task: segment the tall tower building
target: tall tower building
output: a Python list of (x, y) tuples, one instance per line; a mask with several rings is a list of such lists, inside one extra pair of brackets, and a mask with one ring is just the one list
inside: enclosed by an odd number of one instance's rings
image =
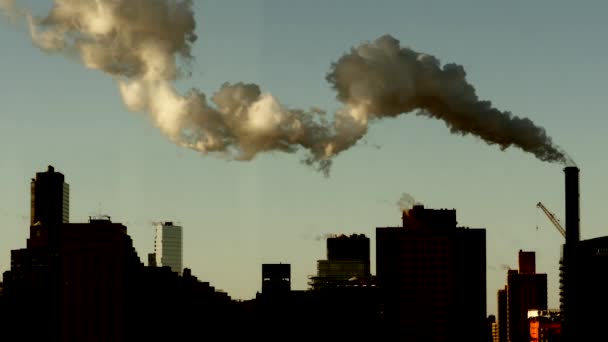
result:
[(547, 274), (540, 274), (536, 273), (535, 264), (535, 253), (519, 250), (519, 270), (509, 270), (507, 277), (507, 312), (508, 340), (511, 342), (526, 342), (530, 340), (530, 328), (528, 318), (528, 310), (547, 310)]
[(507, 331), (508, 323), (507, 298), (507, 293), (508, 287), (507, 289), (506, 285), (504, 289), (499, 289), (497, 295), (498, 303), (497, 301), (498, 315), (497, 319), (498, 327), (498, 342), (508, 342), (508, 335)]
[(485, 229), (474, 229), (457, 227), (456, 210), (431, 210), (418, 205), (403, 214), (403, 227), (381, 227), (376, 229), (377, 276), (382, 295), (385, 320), (392, 336), (399, 336), (400, 341), (458, 341), (479, 342), (485, 340), (486, 312), (486, 240)]
[(66, 182), (63, 174), (55, 171), (53, 166), (48, 166), (47, 172), (38, 172), (31, 182), (31, 225), (38, 224), (56, 224), (69, 222), (69, 186)]
[(173, 224), (173, 222), (160, 222), (155, 224), (156, 233), (155, 236), (155, 252), (156, 266), (160, 267), (169, 266), (173, 272), (176, 272), (181, 275), (183, 267), (183, 257), (182, 244), (183, 236), (182, 227)]

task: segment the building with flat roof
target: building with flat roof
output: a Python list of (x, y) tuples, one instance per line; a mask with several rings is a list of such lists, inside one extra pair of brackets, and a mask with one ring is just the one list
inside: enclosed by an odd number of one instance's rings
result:
[(507, 332), (509, 342), (528, 342), (530, 339), (530, 329), (527, 315), (529, 310), (547, 310), (547, 274), (542, 274), (536, 273), (535, 264), (535, 252), (521, 251), (520, 249), (518, 258), (519, 262), (519, 270), (509, 270), (507, 276)]
[(172, 222), (159, 222), (155, 224), (155, 236), (154, 255), (157, 267), (170, 267), (173, 272), (176, 272), (181, 275), (183, 267), (183, 231), (181, 226), (176, 225)]
[(275, 295), (286, 294), (291, 291), (291, 265), (279, 263), (280, 264), (262, 264), (262, 293), (265, 295)]
[(485, 229), (473, 229), (457, 227), (456, 210), (437, 210), (427, 209), (420, 205), (416, 205), (411, 210), (403, 212), (403, 227), (380, 227), (376, 229), (377, 279), (380, 288), (385, 322), (390, 334), (404, 341), (483, 341), (486, 337), (486, 242)]
[(362, 234), (353, 234), (349, 236), (345, 235), (340, 235), (327, 238), (327, 260), (317, 260), (317, 274), (309, 277), (309, 284), (311, 289), (316, 290), (324, 288), (352, 286), (371, 285), (370, 264), (370, 243), (369, 238)]
[(49, 165), (46, 172), (37, 172), (35, 178), (32, 178), (30, 188), (31, 193), (30, 222), (31, 225), (38, 224), (48, 224), (69, 223), (69, 186), (66, 182), (63, 174), (55, 171), (53, 166)]
[(507, 286), (503, 289), (499, 289), (497, 293), (497, 307), (498, 313), (497, 317), (498, 333), (498, 342), (508, 342), (508, 335), (507, 331), (508, 323), (507, 300)]

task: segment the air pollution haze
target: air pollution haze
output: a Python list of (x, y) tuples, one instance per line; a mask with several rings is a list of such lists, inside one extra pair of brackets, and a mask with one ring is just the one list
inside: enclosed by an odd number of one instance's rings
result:
[(572, 164), (570, 158), (555, 144), (542, 127), (536, 125), (530, 120), (494, 108), (490, 102), (478, 99), (474, 87), (467, 82), (465, 68), (456, 64), (441, 64), (438, 59), (403, 46), (392, 36), (386, 35), (352, 48), (332, 64), (326, 77), (343, 107), (330, 115), (323, 110), (290, 108), (254, 83), (225, 83), (210, 97), (195, 88), (182, 95), (175, 88), (174, 81), (188, 76), (187, 63), (193, 59), (191, 48), (197, 39), (195, 32), (196, 25), (191, 0), (55, 0), (48, 14), (36, 19), (29, 11), (18, 8), (12, 0), (0, 0), (0, 8), (9, 18), (25, 18), (34, 44), (44, 51), (75, 56), (88, 68), (101, 71), (113, 77), (118, 84), (125, 105), (131, 111), (148, 113), (155, 125), (175, 144), (207, 154), (219, 155), (235, 160), (250, 161), (260, 153), (278, 151), (291, 153), (305, 150), (304, 162), (328, 176), (334, 157), (356, 144), (366, 133), (371, 121), (412, 112), (444, 121), (451, 133), (463, 135), (471, 134), (503, 150), (512, 146), (518, 147), (544, 161)]

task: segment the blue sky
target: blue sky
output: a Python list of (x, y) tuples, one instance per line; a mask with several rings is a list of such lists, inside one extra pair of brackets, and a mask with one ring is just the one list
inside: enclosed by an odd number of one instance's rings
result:
[[(563, 218), (563, 166), (542, 162), (516, 148), (502, 151), (471, 136), (451, 135), (442, 122), (409, 114), (374, 123), (364, 140), (337, 157), (328, 179), (299, 162), (303, 154), (271, 153), (248, 162), (229, 161), (173, 146), (143, 114), (126, 111), (115, 83), (106, 75), (84, 68), (76, 61), (45, 53), (33, 46), (25, 29), (2, 20), (0, 24), (0, 67), (0, 212), (3, 226), (0, 242), (0, 272), (10, 268), (10, 250), (24, 247), (28, 232), (30, 178), (50, 164), (65, 175), (71, 186), (71, 221), (81, 222), (100, 211), (126, 224), (142, 261), (153, 248), (153, 220), (178, 221), (184, 226), (184, 263), (195, 275), (237, 298), (252, 298), (261, 286), (261, 263), (292, 263), (292, 288), (306, 289), (307, 276), (316, 272), (316, 259), (325, 259), (325, 243), (312, 237), (326, 233), (366, 233), (375, 242), (375, 227), (400, 224), (400, 214), (395, 203), (405, 191), (430, 208), (456, 208), (459, 225), (487, 228), (488, 314), (496, 312), (496, 290), (506, 283), (505, 264), (515, 268), (518, 249), (537, 251), (537, 271), (549, 274), (549, 306), (558, 307), (558, 263), (561, 237), (534, 205), (540, 200), (559, 217)], [(256, 82), (288, 106), (334, 110), (340, 106), (324, 77), (332, 63), (353, 46), (388, 33), (415, 50), (436, 56), (444, 63), (452, 62), (463, 65), (480, 98), (492, 101), (496, 107), (533, 120), (573, 157), (581, 169), (581, 237), (588, 238), (607, 235), (602, 216), (608, 191), (605, 180), (608, 119), (605, 115), (606, 82), (608, 78), (606, 6), (602, 1), (514, 1), (501, 3), (484, 1), (331, 1), (195, 1), (198, 40), (193, 49), (192, 78), (178, 81), (180, 91), (195, 87), (211, 95), (223, 82)], [(41, 15), (52, 2), (20, 1)]]

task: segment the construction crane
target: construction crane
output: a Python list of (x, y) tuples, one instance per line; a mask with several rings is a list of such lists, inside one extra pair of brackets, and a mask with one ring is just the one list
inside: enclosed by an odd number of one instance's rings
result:
[(541, 202), (537, 202), (537, 207), (543, 210), (543, 211), (556, 228), (561, 234), (565, 239), (566, 236), (566, 232), (565, 230), (558, 219), (556, 218), (554, 214), (547, 209)]

